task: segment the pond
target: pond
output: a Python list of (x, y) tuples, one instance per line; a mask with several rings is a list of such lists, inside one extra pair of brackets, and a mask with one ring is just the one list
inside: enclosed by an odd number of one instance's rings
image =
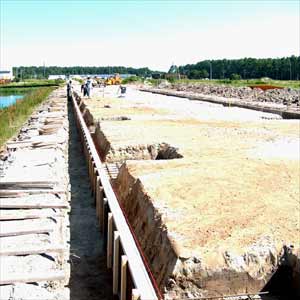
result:
[(0, 109), (11, 106), (12, 105), (16, 103), (16, 101), (21, 99), (25, 96), (24, 95), (0, 95)]

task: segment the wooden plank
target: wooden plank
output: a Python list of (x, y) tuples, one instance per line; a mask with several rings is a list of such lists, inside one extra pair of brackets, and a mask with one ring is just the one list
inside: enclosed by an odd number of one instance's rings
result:
[(56, 200), (50, 201), (46, 199), (40, 200), (31, 200), (27, 198), (0, 198), (0, 209), (7, 208), (35, 209), (36, 208), (68, 208), (69, 204), (64, 201), (58, 200)]
[(58, 190), (40, 189), (34, 190), (36, 189), (10, 190), (2, 190), (4, 189), (0, 190), (0, 198), (15, 197), (20, 197), (28, 195), (47, 194), (45, 193), (54, 194), (59, 194), (66, 193), (66, 191), (62, 190)]
[(34, 188), (54, 188), (52, 187), (59, 182), (56, 181), (22, 181), (24, 182), (18, 181), (4, 181), (0, 182), (0, 189), (15, 189)]
[(92, 166), (91, 157), (89, 151), (88, 152), (87, 156), (88, 154), (88, 175), (90, 183), (91, 185), (91, 170)]
[(118, 289), (119, 271), (119, 258), (120, 252), (119, 248), (120, 242), (120, 236), (118, 231), (115, 231), (114, 234), (114, 253), (113, 258), (114, 256), (113, 263), (113, 294), (116, 295), (118, 294)]
[(73, 101), (74, 109), (84, 134), (85, 134), (87, 141), (94, 158), (95, 164), (98, 170), (102, 185), (104, 189), (104, 193), (108, 200), (108, 204), (111, 212), (113, 213), (115, 225), (120, 235), (120, 239), (124, 252), (128, 258), (128, 263), (132, 276), (133, 282), (141, 294), (140, 296), (141, 300), (157, 300), (157, 296), (142, 259), (129, 228), (110, 183), (109, 179), (103, 167), (94, 144), (90, 133), (84, 121), (75, 99)]
[(104, 190), (102, 186), (101, 186), (99, 190), (99, 201), (98, 212), (98, 216), (100, 232), (103, 232), (102, 222), (103, 218), (103, 206), (104, 194)]
[(90, 179), (91, 183), (91, 192), (93, 197), (94, 203), (95, 205), (95, 185), (94, 187), (95, 180), (96, 170), (93, 162), (92, 161), (91, 175)]
[(108, 211), (108, 202), (107, 198), (103, 198), (102, 212), (101, 221), (102, 231), (106, 234), (107, 217)]
[(60, 246), (42, 247), (44, 246), (38, 247), (33, 247), (11, 250), (4, 250), (1, 244), (0, 251), (0, 256), (7, 256), (26, 255), (40, 254), (47, 253), (51, 253), (55, 252), (56, 253), (60, 253), (67, 250), (64, 247)]
[(5, 145), (9, 145), (14, 144), (16, 143), (21, 144), (31, 143), (31, 141), (9, 141), (5, 143), (7, 144)]
[(0, 281), (0, 285), (8, 284), (23, 283), (43, 282), (46, 281), (60, 281), (64, 280), (66, 276), (64, 271), (52, 271), (50, 270), (46, 272), (39, 272), (28, 274), (16, 274), (12, 276), (8, 276), (2, 277), (1, 275)]
[(45, 233), (41, 234), (32, 234), (15, 236), (1, 237), (0, 240), (0, 256), (21, 255), (39, 254), (46, 253), (60, 253), (68, 249), (60, 242), (61, 238), (54, 234), (50, 234)]
[(126, 255), (122, 255), (121, 260), (121, 283), (120, 296), (120, 300), (126, 300), (127, 284), (127, 270), (128, 260)]
[(61, 122), (58, 124), (53, 124), (49, 125), (51, 124), (44, 125), (40, 128), (43, 130), (54, 129), (58, 129), (62, 127), (62, 123)]
[(91, 167), (90, 182), (92, 195), (94, 196), (94, 190), (95, 192), (94, 185), (94, 168), (95, 170), (94, 163), (93, 159), (92, 157), (91, 163)]
[(99, 220), (99, 213), (100, 197), (100, 178), (98, 175), (96, 178), (96, 188), (95, 195), (96, 193), (95, 197), (96, 211), (97, 220), (98, 218)]
[(31, 147), (32, 146), (32, 142), (22, 143), (18, 142), (13, 143), (7, 144), (7, 147), (8, 149), (21, 148)]
[(0, 221), (7, 220), (12, 220), (31, 219), (35, 219), (53, 217), (55, 218), (59, 217), (63, 217), (64, 215), (63, 213), (49, 208), (45, 208), (43, 209), (2, 209), (0, 212)]
[(47, 113), (42, 115), (43, 117), (48, 118), (66, 118), (67, 116), (68, 115), (64, 112), (47, 112)]
[(15, 185), (5, 186), (0, 184), (0, 194), (3, 190), (7, 190), (9, 191), (11, 190), (19, 192), (24, 192), (26, 193), (27, 191), (31, 192), (31, 190), (35, 190), (36, 189), (41, 190), (41, 189), (46, 191), (50, 191), (53, 189), (54, 185), (55, 184), (49, 185), (51, 184), (27, 185)]
[(1, 221), (0, 224), (0, 237), (5, 237), (9, 236), (22, 235), (36, 233), (46, 233), (53, 232), (54, 230), (55, 223), (51, 220), (19, 220), (17, 221)]
[(28, 255), (24, 256), (0, 256), (0, 284), (9, 284), (21, 282), (33, 282), (55, 280), (60, 280), (65, 279), (66, 273), (59, 269), (56, 262), (46, 256), (36, 255)]
[(64, 118), (54, 118), (48, 117), (45, 119), (45, 123), (44, 121), (45, 126), (49, 124), (49, 125), (51, 124), (55, 125), (56, 124), (63, 124), (65, 120)]
[(57, 144), (60, 144), (64, 142), (65, 141), (59, 140), (56, 141), (42, 142), (33, 142), (23, 143), (15, 142), (17, 143), (12, 143), (8, 145), (7, 146), (8, 149), (13, 149), (22, 148), (31, 147), (35, 148), (48, 147), (54, 148)]
[(108, 222), (107, 239), (107, 268), (110, 269), (112, 268), (112, 255), (113, 237), (113, 217), (112, 213), (108, 213)]
[(97, 176), (97, 170), (94, 166), (93, 181), (93, 186), (95, 197), (95, 202), (96, 200), (96, 190)]
[(63, 143), (63, 141), (56, 143), (43, 143), (33, 144), (33, 148), (36, 149), (38, 148), (43, 149), (51, 149), (56, 148), (57, 144)]

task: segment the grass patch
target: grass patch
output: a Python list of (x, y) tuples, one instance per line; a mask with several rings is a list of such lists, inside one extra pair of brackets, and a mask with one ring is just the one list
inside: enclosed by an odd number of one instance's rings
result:
[(141, 82), (139, 83), (143, 82), (142, 78), (138, 76), (132, 76), (122, 79), (122, 84), (134, 83)]
[(37, 87), (18, 87), (4, 88), (0, 87), (0, 96), (17, 95), (21, 94), (24, 95), (37, 89), (39, 88)]
[(22, 88), (39, 87), (43, 87), (57, 86), (61, 85), (65, 83), (65, 81), (60, 79), (54, 80), (43, 80), (29, 79), (25, 81), (15, 82), (13, 82), (6, 84), (1, 85), (0, 88), (3, 89)]
[(143, 82), (149, 84), (155, 87), (157, 87), (162, 81), (166, 81), (163, 79), (147, 79)]
[(36, 107), (44, 101), (55, 88), (53, 87), (43, 87), (45, 88), (33, 89), (26, 94), (22, 100), (15, 102), (17, 103), (6, 108), (0, 109), (0, 147), (3, 146), (6, 141), (17, 133), (24, 123), (33, 112)]

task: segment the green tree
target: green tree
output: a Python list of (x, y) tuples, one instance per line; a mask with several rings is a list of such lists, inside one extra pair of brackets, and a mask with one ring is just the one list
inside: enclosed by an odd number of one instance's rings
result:
[(186, 75), (191, 79), (206, 77), (208, 78), (199, 72), (205, 69), (209, 75), (210, 69), (210, 63), (212, 66), (213, 74), (213, 78), (220, 79), (231, 78), (234, 73), (245, 79), (267, 77), (274, 79), (290, 80), (290, 78), (296, 80), (300, 78), (300, 56), (290, 56), (292, 57), (274, 58), (265, 58), (261, 59), (251, 58), (246, 58), (231, 60), (224, 59), (220, 60), (205, 61), (201, 61), (195, 64), (190, 64), (182, 66), (179, 66), (179, 73)]
[(235, 73), (231, 74), (230, 79), (233, 80), (240, 80), (241, 78), (242, 77), (238, 74)]

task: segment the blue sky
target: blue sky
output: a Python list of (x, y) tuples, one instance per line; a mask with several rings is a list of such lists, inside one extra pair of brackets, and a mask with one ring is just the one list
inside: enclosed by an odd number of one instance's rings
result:
[(1, 65), (40, 65), (44, 62), (48, 65), (121, 65), (137, 67), (148, 66), (153, 69), (166, 70), (173, 63), (180, 64), (193, 63), (205, 59), (252, 57), (276, 57), (292, 55), (299, 55), (299, 1), (237, 1), (187, 1), (169, 1), (157, 0), (141, 1), (61, 0), (0, 0), (1, 16)]

